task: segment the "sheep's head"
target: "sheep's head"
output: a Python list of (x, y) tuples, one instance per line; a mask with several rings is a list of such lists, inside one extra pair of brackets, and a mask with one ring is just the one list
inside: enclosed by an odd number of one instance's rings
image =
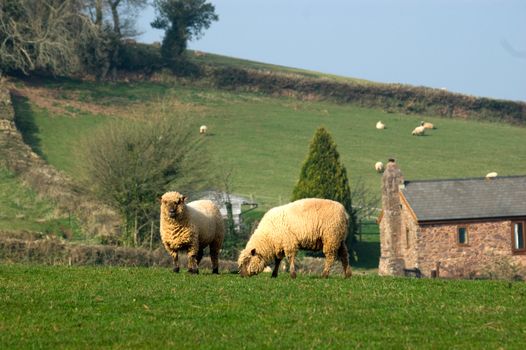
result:
[(239, 257), (238, 262), (239, 272), (242, 277), (251, 276), (258, 274), (264, 270), (265, 266), (265, 261), (261, 255), (257, 253), (256, 248), (245, 248), (241, 253)]
[(184, 212), (185, 208), (186, 196), (183, 195), (177, 192), (166, 192), (161, 198), (161, 212), (164, 217), (168, 217), (172, 219), (175, 219), (181, 216)]

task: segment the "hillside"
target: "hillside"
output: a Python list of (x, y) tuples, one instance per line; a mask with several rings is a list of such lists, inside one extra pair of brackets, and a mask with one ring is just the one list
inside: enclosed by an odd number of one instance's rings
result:
[[(13, 89), (17, 126), (23, 133), (24, 139), (39, 156), (74, 180), (79, 178), (78, 141), (117, 117), (132, 120), (138, 115), (147, 115), (158, 109), (160, 104), (170, 104), (174, 116), (190, 115), (197, 129), (200, 124), (208, 125), (210, 132), (205, 139), (207, 150), (221, 167), (233, 169), (233, 192), (254, 199), (264, 209), (288, 201), (312, 136), (317, 126), (324, 125), (333, 136), (352, 183), (362, 180), (373, 193), (379, 191), (380, 176), (374, 172), (374, 163), (392, 157), (397, 159), (407, 179), (479, 177), (491, 171), (504, 175), (526, 174), (526, 165), (523, 160), (526, 149), (526, 128), (514, 125), (522, 123), (521, 114), (507, 113), (501, 106), (512, 106), (515, 112), (525, 106), (513, 102), (488, 100), (501, 114), (490, 114), (480, 99), (437, 91), (429, 96), (443, 96), (446, 101), (478, 101), (482, 112), (470, 114), (464, 105), (452, 106), (452, 110), (464, 111), (445, 116), (438, 113), (418, 113), (420, 107), (411, 109), (405, 104), (393, 104), (396, 96), (378, 95), (378, 104), (370, 108), (372, 95), (364, 94), (362, 99), (342, 101), (337, 94), (324, 98), (331, 86), (356, 86), (368, 89), (371, 94), (388, 85), (328, 76), (211, 55), (193, 57), (208, 78), (179, 78), (163, 71), (148, 75), (124, 74), (117, 83), (68, 80), (12, 80), (11, 85)], [(423, 118), (439, 127), (424, 137), (411, 137), (411, 131)], [(378, 131), (374, 127), (378, 119), (387, 124), (387, 130)], [(227, 73), (238, 80), (218, 79)], [(510, 121), (505, 123), (484, 121), (485, 116), (492, 120)], [(439, 104), (429, 106), (429, 111), (439, 110)], [(277, 82), (273, 89), (267, 89), (271, 81)], [(319, 94), (310, 93), (317, 85)], [(406, 94), (407, 90), (401, 87), (397, 90)], [(278, 85), (288, 81), (288, 86)]]
[(239, 91), (259, 91), (268, 94), (291, 96), (311, 100), (324, 100), (342, 103), (350, 103), (364, 107), (382, 109), (389, 112), (398, 112), (406, 114), (416, 114), (435, 115), (450, 118), (473, 119), (492, 121), (502, 121), (522, 125), (526, 123), (526, 102), (502, 100), (478, 97), (450, 92), (446, 90), (400, 84), (388, 84), (368, 81), (361, 79), (340, 77), (332, 75), (273, 65), (209, 54), (190, 55), (190, 60), (198, 63), (193, 74), (209, 80), (217, 87)]

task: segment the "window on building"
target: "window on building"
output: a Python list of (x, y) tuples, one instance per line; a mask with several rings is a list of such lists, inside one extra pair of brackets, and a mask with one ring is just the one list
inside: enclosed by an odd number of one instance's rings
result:
[(512, 222), (512, 237), (513, 251), (516, 252), (526, 252), (525, 222)]
[(457, 228), (457, 243), (461, 245), (467, 245), (468, 243), (468, 234), (467, 227), (463, 226), (461, 226)]

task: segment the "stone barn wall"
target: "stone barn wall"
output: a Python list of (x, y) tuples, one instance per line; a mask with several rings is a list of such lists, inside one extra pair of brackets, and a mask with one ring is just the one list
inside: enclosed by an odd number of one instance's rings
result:
[[(431, 271), (436, 269), (439, 262), (439, 277), (475, 277), (479, 275), (486, 275), (497, 267), (500, 262), (507, 259), (511, 263), (526, 266), (526, 255), (512, 255), (511, 221), (507, 221), (491, 221), (476, 223), (469, 223), (430, 225), (422, 225), (419, 230), (418, 236), (418, 265), (424, 276), (431, 276)], [(457, 230), (458, 226), (467, 228), (468, 236), (468, 242), (465, 246), (457, 243)]]
[(402, 201), (401, 214), (402, 219), (401, 236), (401, 251), (405, 264), (405, 269), (413, 269), (418, 267), (418, 243), (419, 231), (420, 227), (413, 217), (411, 212), (404, 201)]

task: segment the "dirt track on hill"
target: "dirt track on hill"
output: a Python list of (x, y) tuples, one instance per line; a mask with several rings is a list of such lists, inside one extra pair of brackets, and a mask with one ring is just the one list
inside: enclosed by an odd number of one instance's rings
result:
[(58, 115), (76, 117), (84, 113), (114, 117), (132, 119), (141, 119), (145, 116), (155, 114), (159, 114), (163, 108), (172, 111), (176, 111), (182, 113), (189, 113), (202, 112), (207, 109), (204, 107), (182, 102), (173, 96), (165, 99), (152, 101), (131, 102), (112, 104), (110, 100), (103, 100), (98, 103), (82, 100), (79, 92), (74, 90), (65, 91), (61, 89), (54, 89), (28, 85), (23, 86), (11, 89), (11, 93), (17, 96), (26, 98), (33, 104), (39, 108), (47, 110), (52, 115)]

